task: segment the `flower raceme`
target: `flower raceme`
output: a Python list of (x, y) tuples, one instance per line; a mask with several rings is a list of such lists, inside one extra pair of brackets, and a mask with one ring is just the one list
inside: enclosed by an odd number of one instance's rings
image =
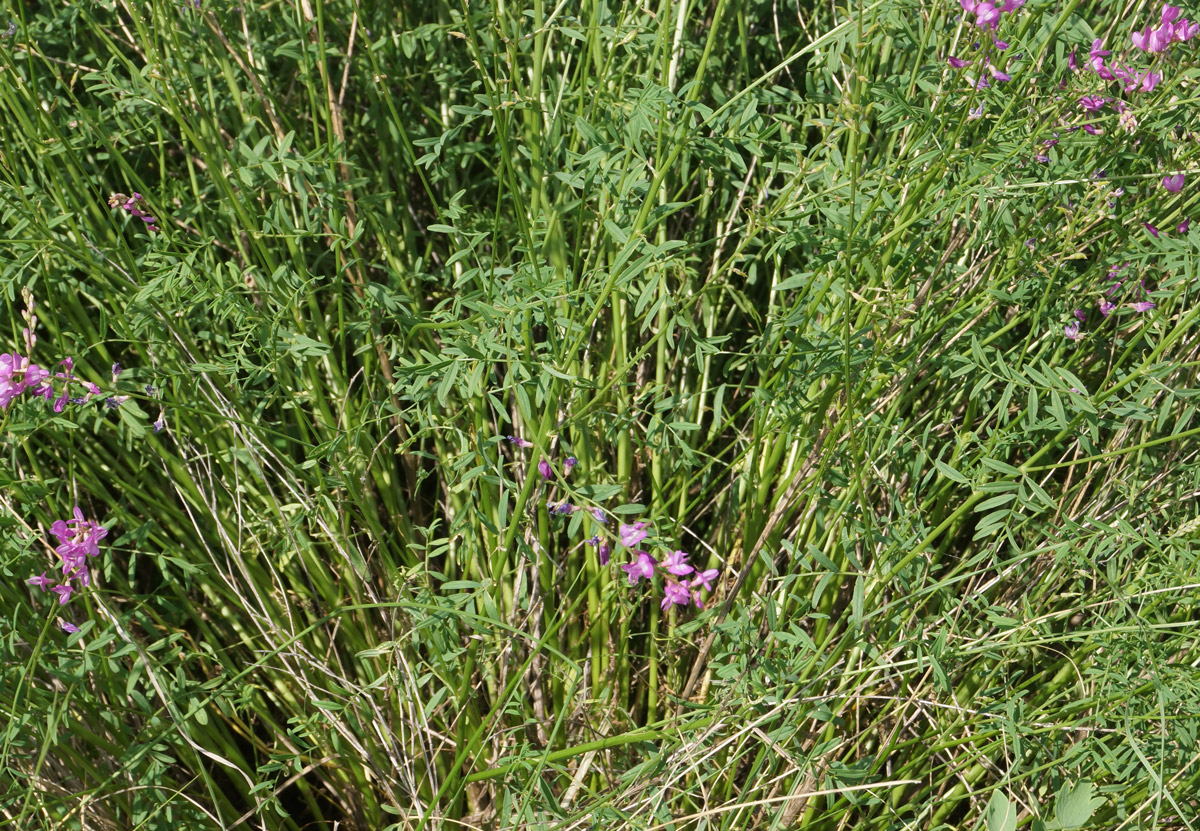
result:
[[(99, 542), (107, 536), (108, 532), (99, 522), (87, 519), (80, 508), (76, 506), (70, 519), (54, 521), (49, 531), (59, 541), (55, 550), (61, 560), (62, 581), (58, 584), (43, 571), (40, 575), (29, 578), (26, 582), (45, 591), (50, 591), (58, 596), (58, 605), (65, 605), (76, 591), (90, 586), (90, 575), (86, 558), (99, 556)], [(77, 632), (78, 628), (66, 621), (60, 621), (60, 626), (68, 633)]]

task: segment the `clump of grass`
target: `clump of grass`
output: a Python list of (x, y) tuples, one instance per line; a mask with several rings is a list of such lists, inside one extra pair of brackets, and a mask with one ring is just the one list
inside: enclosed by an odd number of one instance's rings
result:
[[(984, 828), (1185, 825), (1196, 811), (1196, 462), (1192, 130), (1194, 34), (1183, 13), (1083, 6), (889, 3), (838, 9), (718, 0), (711, 5), (545, 4), (526, 5), (106, 3), (5, 9), (13, 24), (0, 45), (0, 202), (6, 239), (0, 264), (13, 330), (5, 352), (29, 359), (31, 328), (46, 355), (73, 357), (72, 383), (113, 385), (108, 404), (13, 397), (4, 409), (0, 815), (11, 828), (447, 828), (451, 827)], [(26, 581), (44, 571), (76, 505), (79, 534), (108, 533), (71, 608), (74, 634), (54, 629), (58, 604)]]

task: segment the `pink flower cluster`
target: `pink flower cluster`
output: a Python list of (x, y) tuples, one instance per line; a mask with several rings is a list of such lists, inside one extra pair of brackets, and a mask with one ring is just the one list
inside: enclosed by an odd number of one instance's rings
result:
[(998, 28), (1001, 13), (1010, 13), (1017, 10), (1025, 4), (1026, 0), (1004, 0), (1000, 3), (995, 4), (986, 0), (979, 2), (975, 0), (959, 0), (961, 7), (969, 14), (975, 15), (975, 26), (994, 30)]
[[(1148, 70), (1139, 71), (1124, 64), (1105, 62), (1112, 55), (1111, 51), (1102, 48), (1103, 44), (1102, 39), (1096, 38), (1089, 49), (1088, 66), (1102, 81), (1121, 81), (1125, 92), (1139, 91), (1148, 93), (1152, 91), (1162, 79), (1162, 74)], [(1103, 99), (1112, 102), (1117, 112), (1124, 112), (1126, 104), (1117, 99)], [(1074, 71), (1078, 70), (1074, 49), (1068, 57), (1068, 66)], [(1103, 105), (1103, 101), (1097, 106), (1088, 106), (1081, 98), (1081, 106), (1090, 111), (1096, 111)], [(1085, 99), (1090, 102), (1096, 102), (1096, 96), (1089, 96)]]
[[(678, 549), (666, 555), (662, 562), (638, 547), (649, 535), (646, 522), (619, 525), (619, 542), (634, 555), (632, 562), (620, 565), (632, 586), (642, 579), (652, 580), (657, 572), (664, 577), (664, 596), (661, 606), (665, 610), (673, 605), (686, 606), (693, 603), (701, 610), (704, 606), (701, 589), (710, 593), (720, 570), (714, 569), (698, 571), (687, 562), (689, 554)], [(601, 507), (584, 508), (564, 500), (560, 502), (547, 502), (548, 513), (558, 516), (569, 516), (581, 511), (588, 513), (603, 530), (609, 520)], [(585, 544), (597, 548), (600, 566), (608, 566), (613, 546), (603, 533), (595, 533)], [(543, 458), (536, 464), (542, 481), (547, 488), (552, 488), (557, 475), (549, 459)], [(576, 457), (570, 456), (563, 462), (561, 475), (565, 479), (578, 464)], [(504, 437), (518, 448), (533, 448), (533, 443), (523, 438), (511, 435)]]
[(648, 552), (635, 548), (648, 537), (647, 522), (638, 522), (631, 525), (621, 525), (619, 531), (622, 545), (631, 551), (634, 558), (632, 562), (620, 565), (627, 575), (630, 585), (635, 585), (641, 579), (653, 580), (656, 567), (664, 580), (664, 596), (660, 606), (664, 611), (673, 605), (687, 606), (691, 602), (701, 609), (705, 606), (699, 589), (710, 592), (719, 573), (717, 569), (698, 571), (687, 562), (690, 555), (682, 550), (675, 550), (666, 555), (661, 562)]
[[(80, 508), (75, 506), (73, 519), (55, 521), (51, 526), (51, 534), (59, 541), (55, 550), (61, 561), (62, 581), (57, 583), (44, 572), (27, 580), (29, 584), (54, 592), (59, 596), (58, 602), (61, 606), (69, 601), (74, 591), (90, 586), (90, 576), (86, 558), (99, 556), (99, 541), (107, 536), (108, 530), (96, 522), (85, 518)], [(65, 620), (59, 623), (65, 631), (74, 632), (79, 629)]]
[(1168, 50), (1172, 43), (1185, 42), (1200, 33), (1200, 23), (1189, 22), (1186, 18), (1180, 18), (1181, 8), (1167, 5), (1161, 10), (1160, 25), (1154, 29), (1148, 26), (1140, 32), (1135, 30), (1130, 37), (1135, 48), (1151, 53), (1159, 53)]
[[(1115, 279), (1131, 264), (1127, 262), (1120, 266), (1113, 266), (1109, 272), (1109, 279), (1115, 281), (1098, 301), (1098, 309), (1102, 319), (1108, 318), (1119, 306), (1111, 299), (1120, 289), (1125, 281)], [(1074, 319), (1064, 326), (1064, 336), (1072, 341), (1082, 339), (1081, 324), (1086, 322), (1088, 315), (1084, 309), (1076, 308), (1073, 312)], [(1138, 280), (1141, 300), (1131, 300), (1127, 304), (1130, 309), (1139, 314), (1151, 311), (1157, 306), (1149, 297), (1144, 280)]]
[(115, 193), (109, 198), (108, 203), (110, 207), (115, 209), (120, 208), (134, 217), (142, 220), (146, 225), (146, 230), (150, 232), (157, 232), (161, 230), (157, 225), (157, 218), (137, 207), (144, 199), (142, 194), (135, 192), (129, 197), (122, 193)]

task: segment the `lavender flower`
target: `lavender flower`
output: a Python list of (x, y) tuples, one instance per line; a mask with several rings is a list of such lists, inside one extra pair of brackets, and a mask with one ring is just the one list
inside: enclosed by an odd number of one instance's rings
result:
[(607, 518), (602, 508), (598, 507), (593, 507), (589, 511), (598, 523), (607, 524)]
[(1162, 184), (1165, 190), (1172, 193), (1178, 193), (1183, 189), (1185, 182), (1184, 174), (1180, 173), (1178, 174), (1170, 175), (1163, 178)]
[(1155, 308), (1156, 304), (1154, 302), (1147, 300), (1130, 303), (1130, 307), (1135, 311), (1141, 313), (1149, 311)]
[(1080, 333), (1080, 324), (1076, 321), (1071, 321), (1064, 326), (1064, 336), (1071, 340), (1079, 340), (1081, 336)]
[(45, 571), (41, 575), (30, 578), (26, 581), (29, 584), (37, 586), (43, 591), (45, 591), (52, 585), (54, 581), (46, 576)]
[(532, 442), (516, 436), (507, 436), (508, 441), (520, 448), (528, 448), (533, 446)]
[(569, 456), (564, 462), (564, 477), (570, 474), (573, 468), (578, 464), (578, 460), (573, 456)]

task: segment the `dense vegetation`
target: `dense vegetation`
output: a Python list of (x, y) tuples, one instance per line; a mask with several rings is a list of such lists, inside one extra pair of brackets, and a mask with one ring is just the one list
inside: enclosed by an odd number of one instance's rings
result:
[(0, 359), (0, 596), (0, 827), (15, 829), (679, 829), (1192, 828), (1199, 813), (1200, 661), (1196, 287), (1196, 12), (1140, 4), (891, 0), (847, 7), (775, 0), (389, 3), (124, 1), (5, 3), (0, 45), (0, 270), (8, 322)]

